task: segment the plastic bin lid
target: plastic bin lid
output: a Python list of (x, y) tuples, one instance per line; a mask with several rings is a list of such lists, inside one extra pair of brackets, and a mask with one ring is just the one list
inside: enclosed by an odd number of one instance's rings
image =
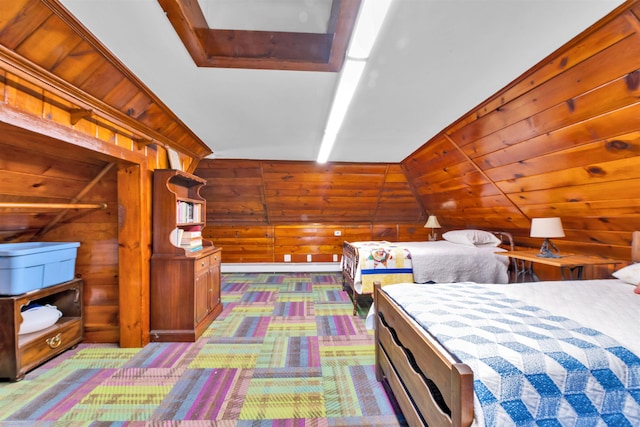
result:
[(81, 246), (79, 242), (25, 242), (21, 243), (14, 243), (0, 244), (0, 256), (6, 256), (4, 257), (28, 255), (35, 253), (47, 252), (55, 250), (60, 250), (74, 248)]

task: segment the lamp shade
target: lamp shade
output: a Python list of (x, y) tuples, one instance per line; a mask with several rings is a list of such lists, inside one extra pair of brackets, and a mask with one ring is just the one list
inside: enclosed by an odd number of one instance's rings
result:
[(533, 218), (532, 220), (530, 232), (530, 237), (545, 238), (556, 238), (565, 236), (562, 225), (560, 217), (551, 217), (549, 218)]
[(423, 226), (426, 228), (441, 228), (441, 226), (438, 221), (436, 216), (434, 215), (430, 215), (425, 225)]

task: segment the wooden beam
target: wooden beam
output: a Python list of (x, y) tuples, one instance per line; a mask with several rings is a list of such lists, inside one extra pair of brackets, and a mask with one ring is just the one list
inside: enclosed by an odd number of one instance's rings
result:
[[(77, 203), (96, 183), (100, 181), (105, 174), (114, 166), (114, 163), (109, 163), (91, 180), (83, 189), (70, 203), (73, 204)], [(67, 208), (62, 211), (46, 226), (42, 229), (36, 235), (32, 236), (31, 240), (36, 240), (43, 236), (50, 230), (68, 213), (69, 209)]]
[(150, 320), (149, 316), (150, 294), (151, 225), (148, 220), (151, 216), (151, 173), (145, 166), (134, 165), (118, 170), (118, 195), (119, 217), (118, 244), (119, 274), (119, 345), (123, 348), (136, 348), (143, 347), (149, 343)]
[(169, 20), (197, 66), (202, 67), (209, 67), (337, 72), (341, 70), (360, 6), (362, 0), (333, 0), (328, 27), (324, 33), (312, 33), (257, 31), (210, 29), (197, 1), (187, 0), (158, 0)]
[(105, 203), (51, 203), (11, 202), (0, 202), (0, 208), (4, 208), (19, 209), (24, 208), (31, 209), (29, 208), (46, 209), (105, 209), (108, 205)]
[(84, 118), (89, 117), (93, 114), (92, 110), (84, 109), (73, 109), (69, 111), (70, 115), (70, 121), (71, 125), (75, 125), (78, 121)]

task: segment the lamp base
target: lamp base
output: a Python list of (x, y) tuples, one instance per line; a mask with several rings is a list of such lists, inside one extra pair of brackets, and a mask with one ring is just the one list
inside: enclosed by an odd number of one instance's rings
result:
[(437, 239), (437, 232), (433, 231), (428, 235), (429, 242), (430, 241), (436, 241)]
[[(538, 254), (535, 255), (542, 258), (559, 258), (563, 257), (559, 254), (559, 249), (547, 238), (546, 238), (543, 243)], [(549, 246), (550, 246), (554, 249), (556, 253), (554, 253), (550, 250)]]

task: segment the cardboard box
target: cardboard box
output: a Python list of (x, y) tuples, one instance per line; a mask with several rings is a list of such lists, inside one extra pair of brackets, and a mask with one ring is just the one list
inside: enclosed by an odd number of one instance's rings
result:
[(26, 242), (19, 243), (0, 244), (0, 295), (17, 295), (45, 287), (72, 280), (75, 274), (75, 264), (79, 242)]

